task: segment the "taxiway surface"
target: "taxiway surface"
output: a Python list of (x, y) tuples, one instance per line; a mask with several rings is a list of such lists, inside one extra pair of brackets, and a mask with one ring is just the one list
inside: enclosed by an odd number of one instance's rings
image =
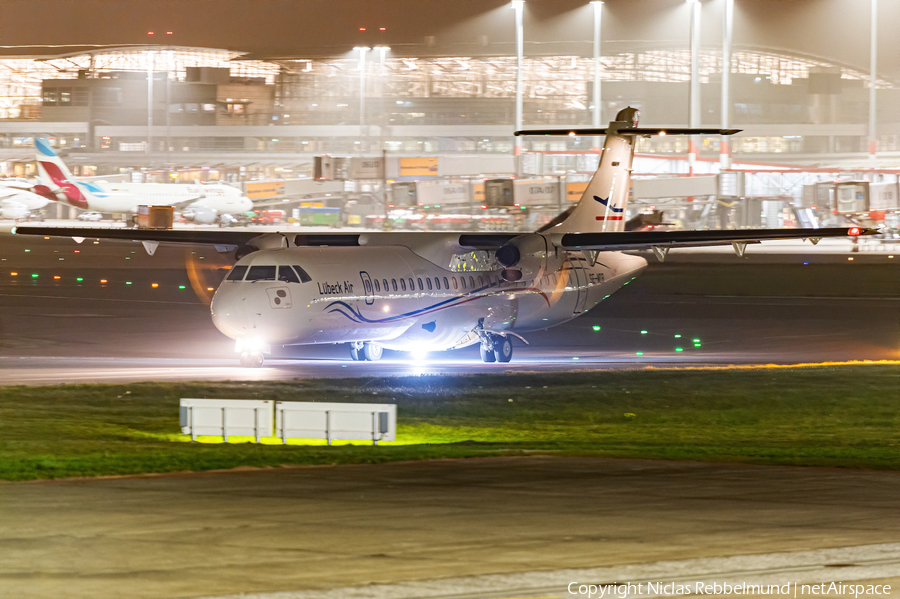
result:
[(900, 357), (900, 259), (885, 251), (854, 253), (837, 244), (811, 253), (809, 245), (789, 244), (774, 254), (753, 247), (744, 259), (722, 252), (672, 252), (663, 265), (651, 260), (647, 272), (586, 315), (553, 329), (525, 334), (530, 345), (516, 344), (512, 364), (481, 364), (476, 348), (420, 356), (387, 351), (381, 363), (350, 362), (347, 347), (334, 345), (278, 348), (262, 369), (237, 369), (231, 341), (214, 329), (206, 303), (230, 266), (230, 258), (204, 246), (160, 247), (151, 258), (139, 243), (42, 238), (0, 235), (0, 384), (22, 384), (154, 380), (235, 379), (248, 380), (522, 370), (560, 371), (590, 368), (807, 362), (894, 359)]

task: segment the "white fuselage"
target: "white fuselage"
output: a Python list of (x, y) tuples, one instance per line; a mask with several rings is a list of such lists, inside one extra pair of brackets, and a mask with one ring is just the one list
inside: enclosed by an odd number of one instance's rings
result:
[(195, 208), (200, 207), (212, 210), (219, 214), (234, 214), (252, 210), (253, 202), (241, 194), (240, 190), (222, 185), (168, 184), (142, 183), (144, 184), (95, 182), (80, 184), (89, 191), (85, 195), (88, 199), (88, 209), (108, 213), (136, 213), (138, 205), (159, 205), (188, 203), (186, 207)]
[[(642, 271), (647, 264), (643, 258), (616, 252), (601, 253), (594, 267), (578, 252), (564, 252), (561, 268), (513, 283), (503, 281), (499, 270), (456, 272), (436, 265), (403, 246), (370, 247), (295, 247), (254, 252), (237, 262), (230, 278), (247, 266), (246, 276), (266, 276), (256, 281), (227, 279), (218, 287), (211, 306), (213, 322), (223, 334), (245, 343), (280, 345), (372, 341), (389, 349), (434, 351), (468, 346), (479, 341), (477, 330), (520, 333), (553, 327), (586, 312)], [(310, 278), (306, 283), (277, 280), (273, 267), (299, 266)]]

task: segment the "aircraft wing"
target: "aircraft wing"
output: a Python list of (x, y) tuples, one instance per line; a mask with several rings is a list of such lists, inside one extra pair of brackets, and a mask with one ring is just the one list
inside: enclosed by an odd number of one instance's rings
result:
[[(376, 237), (395, 241), (399, 245), (433, 242), (437, 236), (445, 236), (461, 247), (494, 250), (524, 233), (406, 232), (311, 233), (229, 230), (102, 228), (80, 227), (48, 227), (20, 226), (12, 229), (13, 234), (100, 239), (112, 239), (177, 243), (211, 244), (222, 246), (241, 246), (261, 237), (280, 236), (291, 238), (296, 246), (359, 246)], [(827, 237), (849, 237), (876, 234), (876, 229), (856, 227), (810, 229), (761, 229), (678, 231), (660, 230), (623, 232), (571, 233), (562, 235), (557, 243), (566, 250), (613, 251), (757, 243), (768, 240), (791, 239), (819, 239)], [(552, 231), (546, 231), (545, 235), (553, 238)]]
[(625, 232), (573, 233), (562, 235), (559, 245), (568, 250), (586, 250), (609, 251), (638, 250), (658, 248), (697, 247), (719, 245), (760, 243), (761, 241), (785, 239), (811, 239), (817, 241), (822, 238), (831, 237), (850, 237), (876, 234), (878, 229), (855, 227), (837, 227), (835, 228), (801, 229), (760, 229), (677, 231), (661, 230)]

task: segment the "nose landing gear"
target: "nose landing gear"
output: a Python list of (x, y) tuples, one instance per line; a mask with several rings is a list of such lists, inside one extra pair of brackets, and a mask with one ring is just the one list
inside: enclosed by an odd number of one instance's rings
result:
[(258, 368), (262, 366), (264, 362), (264, 358), (261, 352), (243, 352), (240, 357), (240, 362), (241, 366), (249, 368)]
[(377, 361), (381, 359), (383, 354), (383, 347), (376, 343), (372, 342), (352, 342), (350, 345), (350, 350), (351, 358), (355, 361)]

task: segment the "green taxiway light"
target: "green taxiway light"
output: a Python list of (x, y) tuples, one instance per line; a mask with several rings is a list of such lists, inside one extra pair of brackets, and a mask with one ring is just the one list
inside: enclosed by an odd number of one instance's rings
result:
[(646, 330), (642, 330), (641, 333), (643, 335), (648, 333), (648, 331)]
[(179, 288), (180, 289), (185, 289), (185, 286), (184, 285), (180, 285)]
[(580, 359), (579, 357), (573, 357), (572, 360), (576, 360), (576, 361)]
[(643, 355), (643, 352), (636, 352), (636, 355), (641, 356)]
[(79, 282), (83, 281), (83, 278), (79, 277), (76, 280)]
[(597, 325), (595, 325), (594, 327), (593, 325), (593, 330), (596, 331), (600, 331), (601, 329), (601, 327)]
[(35, 273), (31, 275), (33, 279), (34, 278), (38, 278), (39, 275), (36, 273)]
[(694, 347), (701, 347), (701, 344), (697, 343), (696, 344), (695, 342)]
[(676, 338), (680, 338), (683, 336), (680, 334), (675, 334), (674, 337)]
[(126, 281), (126, 285), (130, 285), (133, 283), (130, 281)]
[(698, 338), (696, 338), (692, 340), (694, 341), (692, 342), (696, 343), (700, 343), (701, 340)]
[(26, 249), (23, 251), (27, 252), (30, 252), (30, 249)]
[(681, 348), (676, 348), (675, 351), (677, 352), (681, 352), (684, 350)]

